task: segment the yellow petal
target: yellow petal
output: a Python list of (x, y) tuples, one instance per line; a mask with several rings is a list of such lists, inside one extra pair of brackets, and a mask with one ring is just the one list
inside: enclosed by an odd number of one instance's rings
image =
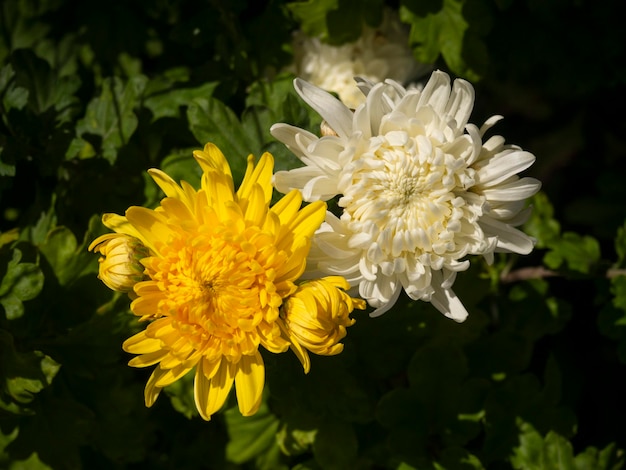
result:
[(275, 203), (270, 210), (271, 213), (278, 215), (281, 224), (284, 225), (288, 224), (296, 215), (301, 208), (302, 200), (301, 193), (297, 190), (292, 190)]
[(193, 155), (205, 173), (215, 170), (230, 177), (231, 185), (231, 192), (233, 191), (231, 170), (227, 160), (219, 148), (215, 145), (211, 143), (207, 143), (202, 151), (197, 150), (193, 152)]
[(204, 357), (199, 365), (198, 363), (198, 367), (202, 372), (208, 381), (217, 373), (217, 372), (221, 363), (221, 359), (216, 360), (212, 361)]
[(203, 419), (210, 420), (211, 415), (218, 411), (224, 403), (233, 385), (235, 372), (235, 365), (223, 358), (217, 372), (210, 381), (205, 376), (201, 371), (197, 370), (194, 383), (194, 399), (199, 412)]
[(95, 247), (103, 242), (121, 236), (116, 233), (108, 233), (98, 237), (94, 240), (92, 241), (88, 247), (88, 251), (93, 251)]
[(288, 223), (289, 228), (293, 231), (294, 238), (303, 237), (309, 238), (313, 236), (314, 232), (318, 229), (324, 220), (326, 215), (326, 203), (321, 201), (317, 201), (309, 204), (300, 210), (296, 216)]
[(307, 373), (310, 371), (311, 362), (307, 351), (301, 346), (297, 340), (289, 331), (281, 319), (278, 323), (283, 334), (287, 339), (290, 343), (290, 348), (294, 353), (301, 363), (304, 369), (304, 372)]
[(152, 373), (147, 383), (144, 391), (144, 395), (145, 403), (147, 407), (151, 407), (154, 403), (160, 394), (161, 388), (156, 386), (156, 383), (159, 379), (164, 373), (158, 366)]
[(186, 204), (181, 200), (173, 198), (166, 198), (161, 201), (161, 206), (166, 213), (168, 218), (178, 219), (182, 223), (186, 223), (185, 229), (189, 230), (189, 224), (195, 227), (197, 224), (194, 215)]
[(103, 214), (102, 223), (108, 228), (116, 232), (117, 233), (121, 233), (138, 238), (143, 242), (144, 240), (140, 233), (129, 222), (126, 217), (111, 213)]
[(192, 210), (194, 210), (190, 203), (191, 199), (188, 198), (188, 194), (168, 175), (159, 169), (151, 169), (147, 171), (153, 179), (168, 197), (179, 199)]
[(169, 369), (163, 374), (159, 377), (155, 384), (156, 387), (162, 388), (167, 386), (173, 383), (179, 379), (187, 373), (191, 368), (185, 367), (181, 364), (173, 368)]
[(239, 409), (243, 416), (250, 416), (254, 414), (260, 406), (264, 384), (265, 372), (263, 361), (258, 349), (255, 354), (250, 356), (246, 355), (242, 356), (238, 364), (235, 380), (235, 387)]
[(141, 368), (150, 366), (160, 362), (162, 359), (168, 355), (168, 351), (164, 349), (155, 352), (143, 354), (132, 359), (128, 362), (128, 366)]
[(251, 189), (248, 196), (241, 204), (244, 211), (244, 217), (246, 221), (256, 226), (262, 226), (267, 212), (267, 201), (264, 200), (264, 195), (263, 188), (259, 185), (254, 185)]
[(141, 296), (136, 299), (132, 302), (130, 307), (132, 312), (136, 315), (141, 316), (151, 316), (159, 314), (159, 303), (164, 297), (160, 292), (156, 294), (142, 295), (135, 291)]
[(263, 189), (264, 201), (267, 205), (270, 202), (273, 188), (271, 182), (273, 172), (274, 162), (273, 156), (266, 152), (261, 157), (257, 165), (254, 165), (254, 159), (253, 155), (248, 155), (246, 172), (242, 182), (237, 192), (237, 197), (239, 200), (250, 199), (252, 188), (257, 184)]
[(277, 290), (278, 288), (278, 282), (283, 281), (295, 281), (301, 276), (305, 269), (306, 265), (306, 257), (310, 248), (310, 241), (299, 239), (300, 245), (299, 247), (291, 246), (292, 251), (290, 257), (285, 264), (284, 264), (277, 270), (276, 274)]
[(127, 339), (122, 346), (123, 350), (132, 354), (144, 354), (156, 352), (162, 349), (162, 344), (160, 340), (147, 337), (146, 335), (146, 331), (144, 330)]
[(143, 207), (133, 206), (126, 211), (126, 216), (128, 220), (137, 230), (140, 234), (140, 239), (154, 252), (160, 254), (159, 250), (155, 246), (168, 243), (171, 230), (167, 224), (167, 219), (160, 213)]
[(222, 210), (225, 205), (234, 201), (234, 196), (232, 186), (232, 179), (214, 170), (204, 173), (202, 179), (202, 189), (210, 205), (216, 212), (221, 220), (223, 220)]

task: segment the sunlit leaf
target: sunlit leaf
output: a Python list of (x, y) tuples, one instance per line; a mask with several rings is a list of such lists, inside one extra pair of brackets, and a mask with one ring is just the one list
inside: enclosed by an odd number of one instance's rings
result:
[(403, 2), (400, 10), (401, 20), (411, 25), (410, 40), (416, 59), (423, 63), (434, 63), (440, 55), (444, 58), (448, 66), (457, 74), (472, 80), (478, 80), (479, 73), (466, 63), (464, 52), (464, 41), (467, 37), (469, 24), (463, 13), (464, 0), (443, 0), (438, 7), (431, 10), (423, 11), (417, 2)]
[(68, 108), (76, 103), (77, 99), (74, 95), (80, 85), (80, 78), (76, 75), (59, 77), (46, 61), (38, 57), (29, 50), (21, 50), (13, 53), (12, 62), (15, 72), (16, 84), (27, 92), (29, 106), (36, 114), (40, 114), (52, 108), (61, 113), (57, 119), (59, 123), (69, 119)]
[(234, 407), (226, 410), (224, 414), (228, 431), (229, 439), (226, 449), (226, 455), (228, 460), (235, 463), (243, 463), (271, 451), (271, 449), (278, 446), (275, 436), (280, 424), (277, 418), (270, 411), (266, 404), (262, 404), (258, 412), (250, 417), (246, 417), (242, 416), (238, 408)]
[(529, 219), (524, 225), (524, 231), (535, 238), (537, 248), (545, 248), (557, 242), (560, 234), (560, 224), (554, 217), (554, 211), (553, 207), (549, 201), (547, 195), (543, 192), (539, 192), (531, 198), (532, 211)]
[(572, 232), (565, 232), (560, 240), (551, 245), (551, 250), (544, 256), (544, 261), (549, 268), (554, 269), (560, 268), (562, 264), (566, 264), (567, 268), (573, 271), (587, 274), (595, 263), (600, 259), (600, 246), (595, 238), (586, 235), (582, 236)]
[(324, 0), (322, 1), (310, 0), (298, 2), (292, 2), (288, 4), (288, 8), (300, 23), (302, 30), (308, 35), (313, 37), (318, 36), (322, 38), (327, 38), (328, 34), (326, 22), (326, 17), (329, 12), (338, 8), (339, 0)]
[[(20, 409), (20, 413), (32, 413), (32, 410), (27, 407), (38, 393), (50, 384), (60, 369), (60, 365), (48, 356), (38, 351), (24, 353), (16, 350), (13, 337), (7, 331), (0, 329), (0, 376), (1, 380), (0, 387), (0, 394), (3, 402), (7, 404), (7, 398)], [(14, 411), (10, 408), (4, 408), (8, 411)]]
[(258, 137), (246, 131), (233, 111), (222, 102), (214, 98), (196, 98), (188, 107), (187, 114), (190, 124), (190, 128), (196, 138), (201, 145), (211, 142), (218, 146), (228, 159), (235, 180), (241, 181), (245, 170), (248, 154), (259, 156), (261, 147)]
[[(149, 95), (144, 102), (144, 106), (149, 109), (153, 114), (153, 121), (165, 117), (179, 118), (181, 115), (181, 108), (188, 106), (195, 98), (209, 98), (218, 84), (215, 82), (209, 82), (200, 86), (193, 88), (179, 88), (156, 90)], [(150, 87), (150, 82), (147, 86)]]
[(22, 258), (22, 252), (17, 248), (13, 250), (12, 258), (8, 263), (5, 273), (0, 284), (0, 303), (4, 308), (6, 318), (10, 320), (16, 319), (22, 316), (24, 312), (23, 302), (35, 298), (40, 292), (43, 286), (44, 280), (44, 276), (40, 268), (36, 264), (27, 262), (24, 263), (20, 262)]
[(138, 121), (134, 110), (143, 91), (147, 79), (140, 75), (131, 78), (125, 83), (118, 77), (107, 78), (103, 82), (100, 96), (92, 99), (87, 106), (85, 117), (78, 122), (76, 128), (77, 136), (65, 157), (69, 159), (78, 156), (82, 148), (86, 145), (84, 141), (95, 136), (99, 137), (98, 147), (103, 157), (112, 163), (116, 160), (119, 149), (128, 142), (137, 127)]
[(79, 246), (73, 233), (65, 227), (56, 227), (48, 233), (45, 241), (40, 248), (43, 253), (54, 270), (58, 280), (61, 285), (65, 285), (78, 277), (94, 260), (94, 255), (86, 250), (86, 242)]

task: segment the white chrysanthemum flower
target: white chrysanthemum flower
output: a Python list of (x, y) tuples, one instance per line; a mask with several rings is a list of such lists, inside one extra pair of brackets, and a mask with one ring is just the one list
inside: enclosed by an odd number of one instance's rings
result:
[(339, 195), (338, 205), (344, 210), (339, 219), (328, 211), (325, 224), (315, 234), (309, 263), (319, 272), (344, 276), (376, 310), (372, 315), (382, 314), (395, 303), (403, 288), (411, 299), (429, 301), (446, 316), (460, 322), (467, 318), (467, 311), (452, 290), (456, 274), (470, 267), (467, 255), (482, 255), (491, 263), (495, 252), (530, 253), (535, 241), (515, 227), (524, 222), (529, 214), (524, 201), (540, 189), (539, 180), (517, 175), (535, 162), (535, 156), (515, 146), (505, 144), (502, 136), (494, 136), (483, 142), (484, 133), (502, 117), (494, 115), (480, 128), (468, 122), (474, 101), (474, 88), (467, 82), (458, 78), (451, 87), (449, 75), (437, 70), (422, 90), (407, 90), (391, 80), (376, 84), (363, 80), (358, 84), (368, 99), (353, 112), (331, 95), (300, 79), (294, 81), (295, 88), (303, 99), (319, 113), (334, 132), (319, 138), (310, 132), (285, 124), (275, 124), (271, 129), (272, 135), (288, 146), (307, 166), (287, 171), (278, 171), (274, 177), (275, 186), (281, 193), (298, 188), (306, 201), (327, 200)]
[(354, 76), (360, 76), (376, 82), (389, 78), (404, 84), (428, 72), (433, 67), (416, 62), (409, 46), (406, 28), (392, 12), (386, 11), (382, 24), (376, 28), (364, 26), (362, 35), (357, 41), (336, 46), (323, 43), (319, 38), (309, 37), (300, 32), (294, 38), (294, 74), (325, 90), (337, 93), (342, 102), (353, 109), (364, 101), (364, 97), (358, 88)]

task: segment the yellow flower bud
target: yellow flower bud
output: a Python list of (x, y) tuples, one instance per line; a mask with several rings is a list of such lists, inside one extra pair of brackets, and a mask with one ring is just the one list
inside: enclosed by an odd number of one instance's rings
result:
[(323, 355), (334, 355), (340, 353), (343, 349), (343, 344), (338, 342), (346, 336), (346, 327), (351, 326), (356, 321), (349, 317), (354, 308), (365, 309), (366, 305), (364, 300), (352, 298), (343, 290), (350, 288), (344, 277), (330, 276), (305, 282), (298, 286), (297, 291), (286, 299), (283, 305), (283, 319), (291, 341), (296, 341), (299, 345), (316, 354)]
[(102, 255), (99, 259), (99, 273), (98, 277), (106, 286), (115, 291), (124, 292), (130, 292), (135, 284), (144, 279), (144, 266), (140, 263), (141, 259), (149, 256), (149, 251), (138, 239), (124, 234), (112, 233), (100, 236), (91, 243), (89, 247), (90, 251), (98, 252)]

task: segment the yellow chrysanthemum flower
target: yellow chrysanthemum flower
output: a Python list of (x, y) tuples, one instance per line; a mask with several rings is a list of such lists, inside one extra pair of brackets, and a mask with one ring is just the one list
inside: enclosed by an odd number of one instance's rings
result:
[(323, 278), (305, 282), (298, 286), (298, 290), (284, 302), (283, 316), (287, 334), (291, 341), (292, 349), (300, 359), (308, 373), (310, 362), (307, 350), (320, 355), (332, 355), (339, 354), (343, 349), (343, 344), (338, 342), (346, 336), (346, 327), (351, 326), (356, 321), (349, 316), (354, 308), (366, 309), (366, 302), (361, 299), (354, 299), (344, 292), (350, 287), (345, 278), (338, 276), (331, 276)]
[[(301, 351), (310, 344), (297, 344), (303, 335), (291, 331), (291, 326), (303, 321), (289, 320), (307, 314), (299, 307), (290, 308), (289, 297), (299, 298), (308, 288), (294, 284), (304, 270), (312, 235), (325, 218), (326, 203), (316, 202), (301, 208), (302, 199), (298, 191), (292, 191), (271, 207), (273, 158), (269, 153), (263, 154), (255, 167), (251, 155), (243, 181), (236, 193), (228, 163), (220, 150), (212, 144), (207, 144), (203, 151), (195, 151), (194, 156), (204, 172), (198, 192), (183, 180), (180, 186), (161, 170), (153, 169), (148, 172), (167, 195), (155, 210), (139, 207), (128, 208), (125, 217), (106, 213), (102, 222), (115, 232), (135, 238), (151, 252), (142, 261), (147, 279), (134, 285), (135, 300), (130, 304), (133, 313), (149, 323), (145, 329), (123, 343), (124, 351), (138, 355), (129, 362), (130, 366), (145, 367), (157, 364), (145, 388), (145, 404), (150, 407), (163, 389), (195, 368), (194, 391), (196, 405), (201, 416), (207, 420), (222, 407), (234, 383), (240, 412), (246, 416), (254, 414), (259, 407), (265, 378), (263, 361), (259, 349), (259, 345), (276, 354), (292, 347), (308, 371), (308, 360)], [(344, 334), (341, 329), (350, 324), (349, 314), (355, 306), (364, 307), (359, 301), (351, 299), (339, 289), (348, 285), (343, 281), (327, 281), (319, 285), (306, 302), (316, 308), (308, 312), (312, 318), (338, 318), (312, 333), (326, 348), (317, 352), (334, 354), (337, 350), (336, 343)]]
[(144, 278), (144, 268), (140, 261), (144, 258), (148, 256), (148, 250), (137, 238), (122, 234), (110, 233), (99, 237), (92, 242), (89, 247), (89, 251), (93, 251), (98, 252), (102, 255), (99, 259), (99, 273), (98, 278), (101, 279), (106, 286), (115, 291), (124, 292), (130, 292), (136, 283), (140, 281)]

